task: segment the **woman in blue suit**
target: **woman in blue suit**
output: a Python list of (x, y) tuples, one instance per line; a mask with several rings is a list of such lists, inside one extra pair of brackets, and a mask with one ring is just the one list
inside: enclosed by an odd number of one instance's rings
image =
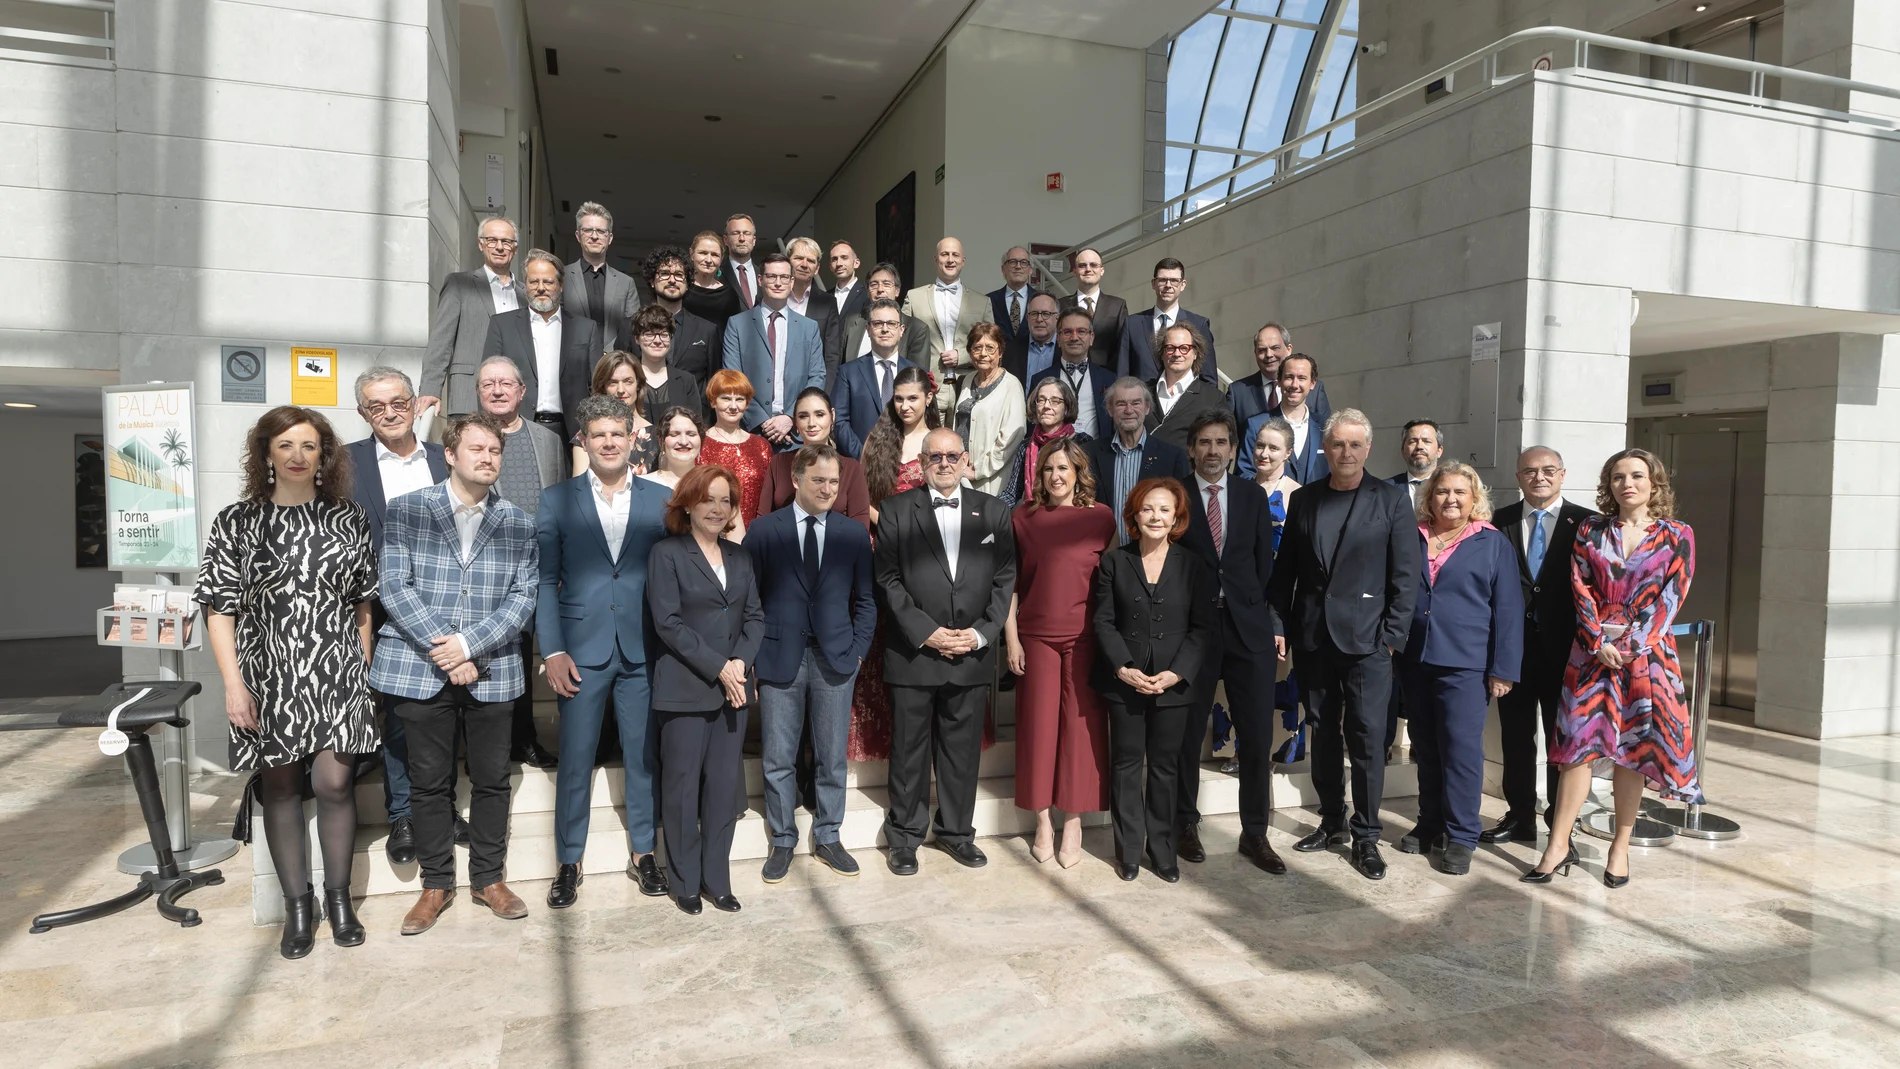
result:
[(1400, 668), (1419, 779), (1419, 817), (1414, 832), (1400, 841), (1402, 853), (1430, 852), (1440, 872), (1466, 875), (1478, 840), (1484, 759), (1483, 738), (1489, 701), (1508, 693), (1520, 672), (1523, 610), (1521, 584), (1511, 540), (1489, 523), (1492, 511), (1486, 487), (1471, 466), (1446, 460), (1426, 479), (1417, 512), (1424, 566), (1419, 572), (1419, 591), (1411, 629)]

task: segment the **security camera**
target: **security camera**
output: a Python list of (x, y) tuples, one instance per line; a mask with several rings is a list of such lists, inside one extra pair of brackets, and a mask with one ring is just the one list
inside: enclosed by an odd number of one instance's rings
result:
[(1377, 57), (1382, 57), (1386, 55), (1388, 49), (1387, 42), (1383, 40), (1368, 44), (1361, 44), (1359, 50), (1361, 54)]

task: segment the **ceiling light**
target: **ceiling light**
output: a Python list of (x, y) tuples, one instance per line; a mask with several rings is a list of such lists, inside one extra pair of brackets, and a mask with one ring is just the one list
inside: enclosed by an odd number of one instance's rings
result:
[(1700, 13), (1706, 11), (1708, 8), (1709, 4), (1699, 4), (1694, 8), (1695, 12)]
[(605, 195), (609, 195), (613, 193), (613, 190), (603, 188), (600, 192)]
[(603, 137), (610, 140), (617, 139), (617, 135), (612, 133), (604, 133)]
[(620, 68), (611, 66), (603, 68), (605, 73), (617, 75), (622, 73)]
[(744, 57), (742, 53), (734, 53), (733, 57), (735, 61), (743, 61)]
[(721, 116), (708, 114), (703, 117), (705, 121), (715, 123), (722, 121)]
[(5, 407), (19, 409), (33, 409), (38, 407), (36, 403), (16, 401), (4, 402)]
[(835, 101), (838, 97), (834, 94), (821, 94), (821, 100), (830, 101)]
[(785, 157), (789, 159), (795, 159), (799, 158), (797, 153), (786, 153)]
[(682, 214), (673, 214), (673, 219), (680, 219), (682, 220), (686, 217)]

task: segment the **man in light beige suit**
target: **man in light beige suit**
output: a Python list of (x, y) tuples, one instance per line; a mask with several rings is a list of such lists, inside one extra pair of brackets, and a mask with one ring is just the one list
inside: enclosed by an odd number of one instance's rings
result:
[(947, 410), (954, 407), (956, 394), (954, 382), (973, 368), (967, 352), (968, 335), (974, 324), (994, 321), (989, 298), (961, 282), (965, 250), (955, 237), (944, 237), (936, 246), (937, 277), (933, 285), (915, 287), (905, 297), (903, 311), (923, 324), (930, 334), (932, 341), (929, 369), (938, 379), (938, 405)]

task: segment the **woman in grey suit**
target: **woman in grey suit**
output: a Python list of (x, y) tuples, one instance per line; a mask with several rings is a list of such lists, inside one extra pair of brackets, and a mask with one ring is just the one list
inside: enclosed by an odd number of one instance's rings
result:
[(764, 617), (750, 556), (741, 546), (723, 538), (738, 514), (739, 481), (722, 465), (703, 465), (682, 476), (666, 510), (665, 524), (673, 536), (654, 545), (648, 565), (647, 599), (661, 648), (652, 665), (652, 710), (659, 719), (662, 817), (666, 836), (670, 884), (679, 909), (694, 916), (702, 911), (702, 893), (721, 911), (736, 912), (742, 907), (731, 891), (729, 863), (731, 845), (742, 800), (742, 746), (751, 691), (746, 672), (763, 642)]

